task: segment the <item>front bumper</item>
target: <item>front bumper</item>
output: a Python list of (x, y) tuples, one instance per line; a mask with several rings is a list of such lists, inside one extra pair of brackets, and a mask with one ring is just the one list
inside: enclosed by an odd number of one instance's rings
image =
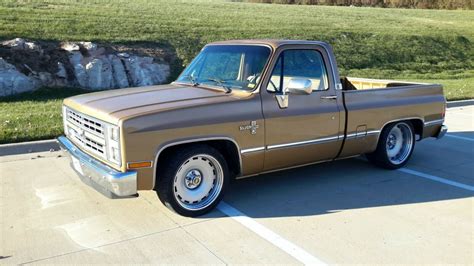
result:
[(442, 125), (439, 131), (436, 135), (437, 140), (438, 139), (442, 139), (440, 138), (444, 137), (448, 130), (448, 127), (446, 125)]
[(137, 175), (136, 171), (120, 172), (109, 167), (90, 156), (82, 151), (67, 138), (64, 136), (60, 136), (57, 140), (62, 150), (67, 152), (71, 159), (71, 166), (79, 176), (83, 182), (89, 185), (109, 198), (113, 198), (133, 196), (137, 195)]

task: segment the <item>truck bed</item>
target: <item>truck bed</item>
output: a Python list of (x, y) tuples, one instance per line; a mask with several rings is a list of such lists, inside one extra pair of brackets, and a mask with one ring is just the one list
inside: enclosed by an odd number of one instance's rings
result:
[(346, 139), (343, 150), (340, 156), (342, 157), (346, 154), (351, 154), (352, 150), (362, 150), (367, 153), (375, 150), (379, 135), (383, 127), (388, 123), (403, 120), (409, 120), (411, 121), (419, 139), (435, 136), (444, 121), (445, 105), (445, 100), (442, 86), (438, 84), (430, 84), (388, 80), (365, 79), (359, 78), (342, 78), (344, 106), (346, 110)]
[(402, 81), (388, 80), (370, 79), (364, 78), (346, 77), (342, 77), (341, 81), (344, 91), (353, 90), (381, 89), (388, 88), (398, 87), (414, 85), (429, 85), (431, 84), (423, 83), (410, 82)]

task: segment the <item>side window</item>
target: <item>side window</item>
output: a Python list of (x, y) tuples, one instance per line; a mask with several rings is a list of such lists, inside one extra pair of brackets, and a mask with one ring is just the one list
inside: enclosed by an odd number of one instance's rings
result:
[(286, 89), (289, 82), (292, 78), (303, 78), (311, 80), (312, 84), (312, 90), (315, 91), (328, 89), (328, 80), (327, 73), (321, 53), (315, 50), (286, 50), (280, 55), (273, 71), (269, 82), (267, 86), (267, 91), (274, 92), (281, 92)]

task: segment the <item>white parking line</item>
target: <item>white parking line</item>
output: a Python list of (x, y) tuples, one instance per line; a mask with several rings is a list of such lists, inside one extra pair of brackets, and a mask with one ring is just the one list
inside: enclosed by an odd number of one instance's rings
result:
[(224, 202), (221, 202), (217, 207), (217, 209), (230, 217), (263, 238), (282, 250), (296, 259), (302, 263), (306, 265), (326, 265), (326, 264), (306, 251), (300, 247), (294, 244), (267, 228), (262, 225), (238, 210)]
[(452, 135), (450, 134), (446, 134), (445, 136), (452, 138), (453, 138), (469, 141), (474, 141), (474, 139), (472, 138), (465, 137)]
[(405, 168), (401, 168), (397, 170), (399, 171), (428, 179), (435, 181), (453, 186), (474, 192), (474, 186), (472, 186), (457, 182), (453, 181), (443, 178), (427, 174), (417, 171)]

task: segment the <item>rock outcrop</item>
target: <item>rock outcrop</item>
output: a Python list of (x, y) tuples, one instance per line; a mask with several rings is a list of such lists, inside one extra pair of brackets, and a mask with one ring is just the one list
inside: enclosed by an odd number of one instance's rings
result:
[(160, 84), (166, 82), (170, 74), (170, 64), (162, 58), (144, 53), (136, 54), (117, 50), (112, 47), (100, 46), (96, 43), (86, 42), (51, 43), (37, 43), (18, 38), (2, 42), (0, 46), (0, 96), (6, 96), (36, 89), (43, 86), (48, 87), (77, 87), (90, 90), (100, 90)]
[(0, 58), (0, 96), (6, 96), (27, 91), (36, 89), (39, 85), (35, 80), (30, 78), (24, 74), (20, 72), (12, 65), (6, 62), (4, 59)]

